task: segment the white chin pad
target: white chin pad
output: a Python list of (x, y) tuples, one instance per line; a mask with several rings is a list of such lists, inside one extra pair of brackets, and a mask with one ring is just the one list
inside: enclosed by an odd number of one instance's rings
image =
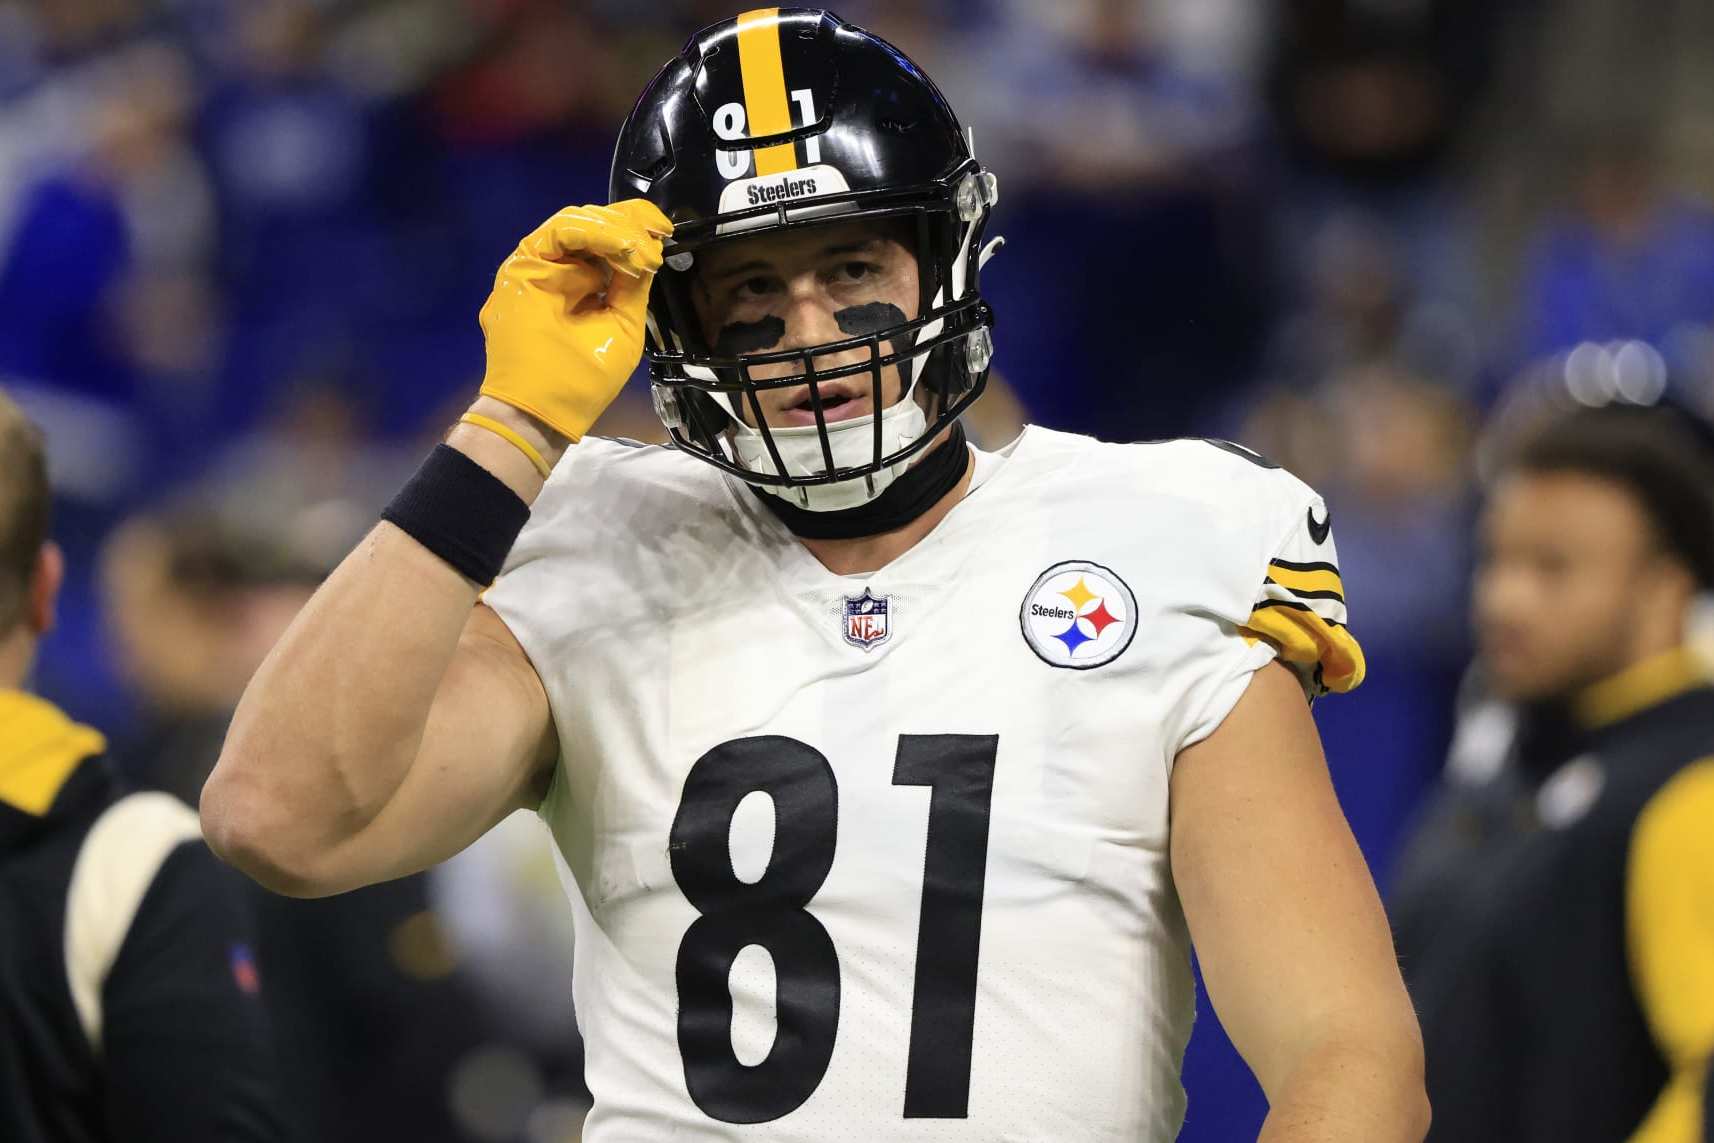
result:
[[(871, 474), (837, 482), (804, 487), (756, 486), (799, 507), (813, 511), (833, 511), (859, 506), (879, 496), (909, 465), (908, 459)], [(768, 429), (788, 476), (803, 477), (818, 475), (826, 471), (819, 427), (808, 426), (772, 427)], [(856, 467), (875, 461), (873, 414), (827, 425), (827, 438), (835, 468)], [(919, 439), (927, 426), (926, 416), (920, 405), (908, 395), (881, 413), (881, 456), (891, 455)], [(762, 434), (746, 425), (733, 427), (732, 444), (739, 463), (757, 472), (775, 472), (775, 466)]]

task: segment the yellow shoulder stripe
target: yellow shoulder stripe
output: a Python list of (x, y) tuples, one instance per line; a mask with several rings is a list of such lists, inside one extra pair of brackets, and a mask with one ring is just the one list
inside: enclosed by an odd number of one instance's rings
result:
[(1714, 829), (1714, 757), (1685, 768), (1653, 797), (1638, 818), (1632, 834), (1627, 871), (1626, 908), (1627, 937), (1634, 986), (1654, 1038), (1670, 1068), (1669, 1082), (1630, 1143), (1664, 1143), (1698, 1137), (1703, 1115), (1702, 1087), (1714, 1048)]
[(106, 750), (106, 741), (97, 731), (73, 722), (54, 705), (23, 691), (0, 691), (0, 801), (34, 817), (45, 814), (70, 776), (83, 760)]
[(1309, 609), (1300, 607), (1265, 606), (1256, 608), (1239, 632), (1246, 637), (1269, 642), (1284, 662), (1303, 667), (1321, 666), (1323, 686), (1329, 691), (1339, 693), (1350, 691), (1362, 682), (1366, 669), (1364, 654), (1354, 637), (1342, 626), (1331, 624)]
[(1288, 565), (1276, 560), (1268, 565), (1267, 577), (1279, 585), (1295, 592), (1311, 593), (1318, 592), (1333, 592), (1343, 598), (1343, 588), (1340, 574), (1330, 565)]
[[(737, 17), (737, 40), (748, 131), (750, 138), (763, 138), (788, 132), (792, 129), (788, 95), (784, 77), (777, 8), (761, 8), (744, 12)], [(756, 176), (763, 176), (794, 170), (797, 166), (794, 144), (786, 143), (755, 150)]]

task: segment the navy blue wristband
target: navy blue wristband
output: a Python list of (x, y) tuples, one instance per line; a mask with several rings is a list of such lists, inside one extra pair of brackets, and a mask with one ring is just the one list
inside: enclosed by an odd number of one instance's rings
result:
[(458, 450), (442, 443), (435, 448), (419, 469), (382, 512), (382, 516), (465, 577), (485, 587), (498, 577), (507, 555), (530, 516), (529, 506), (499, 478)]

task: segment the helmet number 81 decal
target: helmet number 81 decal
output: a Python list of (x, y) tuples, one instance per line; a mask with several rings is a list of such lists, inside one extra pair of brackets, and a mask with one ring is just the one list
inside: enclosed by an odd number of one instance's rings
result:
[[(742, 102), (734, 101), (719, 106), (713, 117), (713, 128), (718, 138), (725, 141), (748, 141), (746, 108)], [(716, 163), (719, 174), (729, 181), (747, 176), (752, 169), (754, 152), (748, 149), (740, 150), (716, 149)], [(791, 89), (789, 95), (801, 119), (795, 126), (802, 127), (815, 123), (817, 118), (812, 88)], [(812, 137), (803, 141), (806, 166), (820, 163), (820, 138)]]

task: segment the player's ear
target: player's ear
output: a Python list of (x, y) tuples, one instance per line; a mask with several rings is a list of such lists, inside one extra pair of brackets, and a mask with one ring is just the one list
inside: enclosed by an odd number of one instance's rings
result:
[(52, 540), (45, 542), (38, 553), (30, 581), (28, 597), (28, 609), (25, 617), (29, 630), (38, 637), (47, 634), (55, 625), (58, 599), (65, 575), (65, 564), (63, 552)]
[(1693, 572), (1678, 558), (1663, 552), (1652, 555), (1649, 564), (1650, 585), (1639, 595), (1644, 607), (1659, 608), (1660, 621), (1664, 626), (1676, 628), (1682, 624), (1684, 616), (1688, 614), (1701, 589)]

